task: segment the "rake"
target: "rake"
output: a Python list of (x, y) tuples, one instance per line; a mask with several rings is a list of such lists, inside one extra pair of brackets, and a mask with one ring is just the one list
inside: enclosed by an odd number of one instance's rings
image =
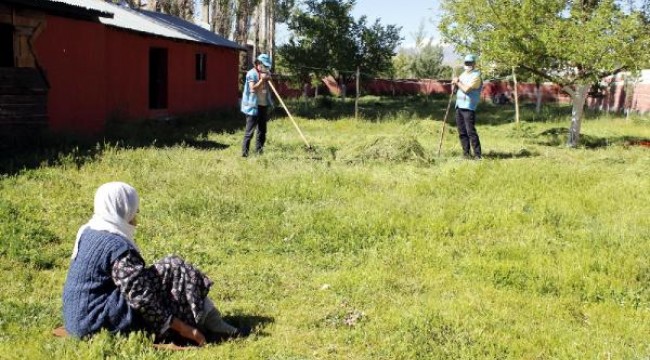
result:
[(309, 143), (299, 127), (288, 109), (277, 91), (271, 81), (267, 81), (271, 89), (278, 99), (280, 103), (286, 112), (290, 119), (306, 145), (308, 149), (312, 149), (311, 145)]

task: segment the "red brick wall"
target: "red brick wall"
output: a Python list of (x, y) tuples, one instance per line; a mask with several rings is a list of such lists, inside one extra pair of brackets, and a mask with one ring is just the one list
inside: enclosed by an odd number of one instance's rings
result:
[[(643, 113), (650, 112), (650, 84), (642, 83), (637, 84), (632, 96), (626, 97), (624, 84), (620, 81), (607, 83), (599, 93), (589, 97), (586, 105), (591, 109), (597, 109), (603, 111), (619, 112), (624, 110), (626, 106), (626, 98), (633, 109)], [(450, 81), (432, 80), (403, 79), (397, 80), (375, 79), (361, 84), (362, 93), (372, 95), (384, 95), (389, 96), (394, 94), (398, 96), (422, 94), (449, 94), (451, 90)], [(572, 98), (557, 85), (545, 83), (541, 85), (542, 97), (542, 102), (553, 102), (570, 103)], [(512, 84), (508, 82), (494, 81), (485, 83), (480, 97), (489, 102), (493, 96), (503, 93), (513, 96), (514, 90)], [(536, 83), (519, 83), (517, 89), (520, 100), (536, 102)], [(302, 90), (293, 88), (287, 84), (281, 84), (278, 90), (282, 97), (296, 97), (302, 95)], [(340, 89), (333, 78), (324, 78), (323, 83), (330, 93), (336, 96), (340, 95)], [(347, 84), (347, 94), (353, 97), (355, 84)], [(310, 86), (310, 96), (314, 94)]]

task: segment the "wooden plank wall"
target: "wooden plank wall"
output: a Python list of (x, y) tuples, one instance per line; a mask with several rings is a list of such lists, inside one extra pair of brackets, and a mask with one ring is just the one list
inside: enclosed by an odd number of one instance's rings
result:
[(48, 85), (42, 74), (37, 67), (38, 63), (33, 48), (33, 41), (45, 27), (45, 18), (42, 13), (10, 6), (0, 3), (0, 23), (10, 25), (14, 28), (13, 39), (14, 67), (6, 67), (0, 68), (0, 146), (11, 146), (33, 137), (39, 131), (47, 126), (47, 101)]

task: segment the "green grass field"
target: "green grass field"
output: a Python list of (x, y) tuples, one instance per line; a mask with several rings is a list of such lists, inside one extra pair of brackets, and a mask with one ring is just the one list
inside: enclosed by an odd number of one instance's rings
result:
[[(637, 140), (650, 139), (650, 119), (590, 115), (583, 125), (583, 146), (574, 150), (563, 146), (569, 121), (566, 107), (548, 106), (539, 117), (524, 109), (520, 126), (513, 125), (513, 110), (485, 105), (479, 110), (479, 130), (485, 156), (483, 161), (462, 160), (455, 127), (447, 126), (441, 158), (437, 154), (446, 98), (381, 99), (367, 97), (361, 102), (363, 119), (350, 119), (351, 105), (325, 100), (315, 103), (291, 102), (300, 126), (315, 148), (307, 152), (289, 119), (277, 115), (269, 125), (269, 138), (264, 156), (239, 157), (244, 117), (223, 115), (168, 124), (117, 125), (111, 130), (121, 138), (90, 145), (68, 145), (4, 158), (0, 190), (0, 359), (426, 359), (648, 359), (650, 350), (650, 149), (634, 145)], [(201, 268), (216, 282), (210, 294), (231, 323), (254, 325), (254, 336), (184, 352), (155, 351), (149, 338), (139, 333), (124, 337), (100, 334), (87, 341), (51, 337), (51, 330), (61, 324), (61, 294), (76, 230), (91, 217), (93, 193), (100, 184), (118, 179), (136, 186), (142, 198), (137, 241), (149, 262), (174, 252)]]

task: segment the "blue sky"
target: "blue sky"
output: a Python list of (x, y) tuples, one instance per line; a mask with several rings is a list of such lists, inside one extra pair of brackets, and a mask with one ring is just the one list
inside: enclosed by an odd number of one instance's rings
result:
[[(436, 28), (436, 15), (438, 12), (438, 0), (356, 0), (356, 5), (352, 12), (355, 19), (357, 19), (363, 15), (366, 15), (369, 23), (373, 23), (378, 17), (383, 25), (393, 24), (402, 27), (401, 34), (403, 39), (402, 46), (411, 46), (414, 42), (414, 35), (423, 21), (425, 26), (425, 32), (428, 37), (433, 37), (435, 41), (439, 40), (439, 35)], [(288, 35), (285, 28), (278, 26), (277, 43), (279, 44), (283, 43)]]
[(408, 46), (414, 44), (414, 35), (418, 30), (421, 23), (424, 22), (424, 26), (425, 34), (429, 37), (433, 37), (435, 42), (440, 39), (437, 29), (438, 0), (356, 0), (356, 5), (352, 12), (353, 16), (357, 19), (362, 15), (366, 15), (371, 24), (375, 19), (380, 18), (380, 22), (384, 25), (392, 24), (403, 27), (401, 33), (403, 39), (402, 46)]

